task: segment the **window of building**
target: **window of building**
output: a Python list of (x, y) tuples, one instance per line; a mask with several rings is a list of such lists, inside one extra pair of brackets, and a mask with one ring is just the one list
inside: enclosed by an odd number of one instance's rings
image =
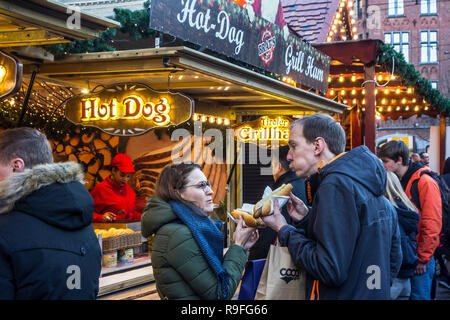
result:
[(403, 53), (406, 62), (409, 62), (409, 32), (389, 32), (384, 34), (384, 42), (387, 44), (391, 44), (397, 52)]
[(437, 14), (437, 0), (421, 0), (420, 5), (420, 14), (424, 15), (429, 14)]
[(431, 83), (431, 87), (434, 89), (438, 89), (438, 81), (437, 81), (433, 80), (435, 81), (430, 81)]
[(437, 44), (438, 46), (437, 37), (437, 31), (432, 31), (429, 30), (425, 31), (421, 31), (420, 36), (421, 55), (420, 62), (423, 63), (437, 63), (437, 49), (438, 51)]
[(388, 0), (388, 16), (397, 16), (404, 15), (404, 5), (403, 0)]
[(363, 17), (363, 0), (355, 0), (354, 5), (354, 17), (357, 19), (362, 19)]

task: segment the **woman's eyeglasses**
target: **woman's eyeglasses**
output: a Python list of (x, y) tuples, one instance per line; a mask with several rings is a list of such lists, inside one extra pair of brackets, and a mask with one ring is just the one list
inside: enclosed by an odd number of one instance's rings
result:
[(208, 188), (212, 189), (212, 185), (210, 181), (203, 181), (199, 183), (194, 185), (187, 185), (183, 187), (195, 187), (204, 191)]

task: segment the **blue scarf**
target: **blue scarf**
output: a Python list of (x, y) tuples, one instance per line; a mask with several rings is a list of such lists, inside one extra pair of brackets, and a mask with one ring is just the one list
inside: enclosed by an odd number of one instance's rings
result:
[[(227, 298), (229, 289), (229, 275), (222, 265), (223, 263), (223, 241), (224, 241), (221, 229), (223, 223), (219, 221), (213, 221), (207, 216), (202, 216), (194, 212), (193, 209), (180, 202), (170, 201), (169, 203), (175, 213), (190, 230), (196, 242), (200, 248), (207, 262), (214, 272), (217, 278), (216, 296), (218, 300)], [(220, 287), (222, 292), (220, 293)]]

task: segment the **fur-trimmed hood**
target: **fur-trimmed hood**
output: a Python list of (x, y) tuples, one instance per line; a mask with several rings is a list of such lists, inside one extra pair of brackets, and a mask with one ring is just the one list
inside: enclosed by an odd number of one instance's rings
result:
[(93, 200), (89, 193), (83, 184), (84, 173), (80, 164), (73, 162), (66, 162), (64, 163), (55, 163), (39, 165), (21, 172), (11, 174), (8, 178), (0, 183), (0, 214), (5, 214), (11, 212), (18, 211), (32, 215), (51, 224), (67, 229), (77, 229), (91, 223), (93, 218)]

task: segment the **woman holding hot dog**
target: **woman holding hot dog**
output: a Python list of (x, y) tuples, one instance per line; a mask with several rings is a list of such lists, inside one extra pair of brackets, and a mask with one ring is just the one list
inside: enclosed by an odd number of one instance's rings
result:
[(210, 182), (208, 182), (199, 165), (192, 163), (181, 163), (165, 167), (161, 173), (156, 186), (156, 197), (149, 198), (141, 220), (143, 237), (147, 237), (154, 234), (151, 260), (158, 293), (162, 299), (202, 299), (206, 300), (223, 299), (231, 299), (240, 281), (248, 256), (247, 250), (258, 240), (258, 233), (255, 228), (244, 228), (241, 217), (234, 233), (234, 245), (230, 246), (224, 257), (223, 252), (224, 238), (221, 230), (224, 223), (217, 221), (213, 221), (207, 215), (213, 211), (212, 191)]

